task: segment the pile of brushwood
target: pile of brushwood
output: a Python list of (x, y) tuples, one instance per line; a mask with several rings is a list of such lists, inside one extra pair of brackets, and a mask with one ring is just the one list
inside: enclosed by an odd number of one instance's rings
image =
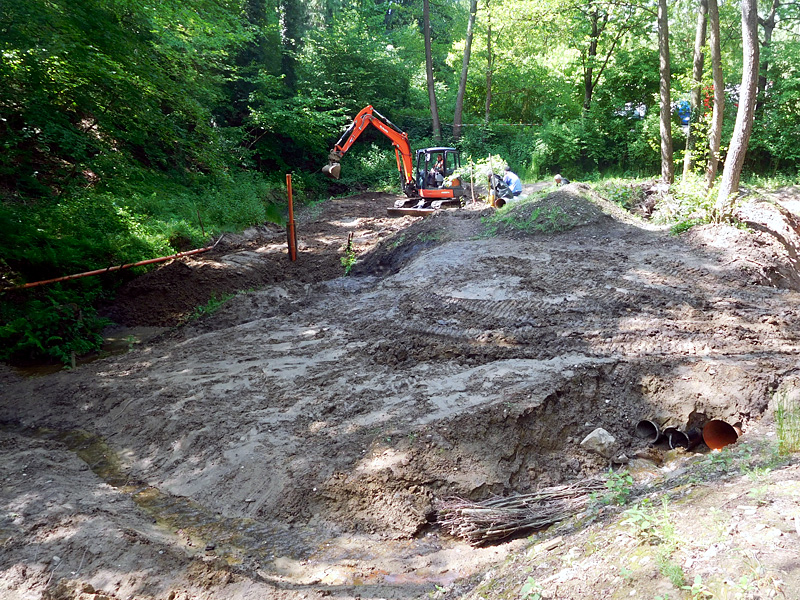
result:
[(439, 505), (440, 522), (451, 534), (466, 540), (475, 547), (498, 542), (517, 535), (546, 528), (578, 513), (585, 509), (594, 495), (607, 490), (608, 486), (603, 479), (591, 479), (582, 482), (546, 488), (527, 494), (493, 498), (478, 502), (455, 498), (446, 499)]

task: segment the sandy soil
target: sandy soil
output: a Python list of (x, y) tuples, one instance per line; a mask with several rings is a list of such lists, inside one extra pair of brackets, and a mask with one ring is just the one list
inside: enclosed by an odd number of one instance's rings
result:
[[(519, 493), (603, 474), (613, 461), (582, 448), (579, 441), (599, 426), (616, 438), (611, 458), (634, 456), (647, 445), (633, 435), (636, 422), (646, 417), (681, 425), (713, 418), (742, 423), (745, 434), (722, 462), (703, 452), (631, 463), (643, 490), (669, 490), (674, 507), (699, 496), (689, 513), (740, 517), (724, 539), (733, 555), (738, 539), (761, 544), (751, 559), (761, 597), (800, 597), (794, 515), (800, 514), (800, 485), (795, 462), (774, 460), (758, 485), (772, 491), (768, 523), (753, 533), (750, 507), (767, 512), (762, 503), (740, 499), (751, 488), (733, 477), (732, 464), (754, 469), (753, 452), (769, 452), (770, 400), (796, 394), (800, 345), (799, 219), (791, 212), (795, 191), (746, 204), (737, 217), (750, 226), (706, 225), (678, 237), (631, 216), (573, 183), (532, 204), (519, 204), (510, 214), (524, 229), (484, 222), (493, 210), (479, 203), (426, 218), (384, 216), (395, 196), (372, 194), (333, 200), (306, 210), (299, 218), (300, 255), (294, 264), (286, 258), (285, 231), (264, 227), (226, 238), (211, 252), (164, 266), (127, 284), (108, 313), (122, 326), (166, 326), (165, 332), (128, 352), (47, 376), (26, 378), (6, 367), (0, 374), (0, 457), (4, 466), (0, 503), (0, 596), (17, 599), (226, 598), (392, 598), (490, 596), (494, 584), (516, 596), (529, 575), (552, 598), (690, 597), (641, 556), (629, 565), (608, 562), (641, 547), (636, 535), (609, 537), (609, 522), (619, 511), (596, 509), (550, 532), (478, 549), (440, 529), (437, 509), (448, 496), (476, 499)], [(710, 564), (720, 567), (724, 545), (688, 528), (681, 565), (690, 582)], [(187, 322), (196, 306), (241, 289), (218, 313)], [(711, 484), (692, 487), (673, 473), (686, 473), (691, 463)], [(345, 278), (341, 260), (350, 233), (358, 261)]]

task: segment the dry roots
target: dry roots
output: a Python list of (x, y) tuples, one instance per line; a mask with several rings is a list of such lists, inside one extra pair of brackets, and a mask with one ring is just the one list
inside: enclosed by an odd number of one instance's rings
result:
[(476, 502), (455, 498), (448, 499), (442, 502), (439, 509), (441, 523), (451, 534), (465, 539), (474, 546), (500, 541), (516, 534), (545, 528), (577, 513), (585, 508), (592, 493), (606, 490), (605, 481), (598, 479), (592, 479), (586, 481), (569, 485), (546, 488), (533, 493), (506, 497), (498, 497), (480, 502)]

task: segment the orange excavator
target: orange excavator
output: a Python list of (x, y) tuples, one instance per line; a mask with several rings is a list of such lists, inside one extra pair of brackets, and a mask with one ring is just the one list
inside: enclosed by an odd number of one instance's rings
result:
[(467, 193), (459, 178), (452, 175), (460, 166), (460, 155), (457, 149), (449, 147), (434, 147), (417, 150), (413, 157), (407, 134), (382, 115), (370, 105), (361, 110), (328, 155), (329, 163), (321, 169), (328, 176), (337, 180), (340, 175), (342, 157), (370, 124), (375, 127), (390, 139), (395, 149), (398, 169), (400, 173), (402, 189), (407, 198), (396, 201), (394, 208), (389, 209), (389, 214), (400, 215), (405, 214), (424, 215), (446, 206), (461, 206)]

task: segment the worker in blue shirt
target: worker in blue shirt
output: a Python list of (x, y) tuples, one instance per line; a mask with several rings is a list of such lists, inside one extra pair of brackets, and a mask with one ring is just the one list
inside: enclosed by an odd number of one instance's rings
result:
[(514, 172), (510, 170), (510, 167), (506, 166), (505, 169), (505, 174), (503, 180), (508, 186), (511, 190), (514, 196), (519, 196), (522, 191), (522, 184), (520, 179)]

